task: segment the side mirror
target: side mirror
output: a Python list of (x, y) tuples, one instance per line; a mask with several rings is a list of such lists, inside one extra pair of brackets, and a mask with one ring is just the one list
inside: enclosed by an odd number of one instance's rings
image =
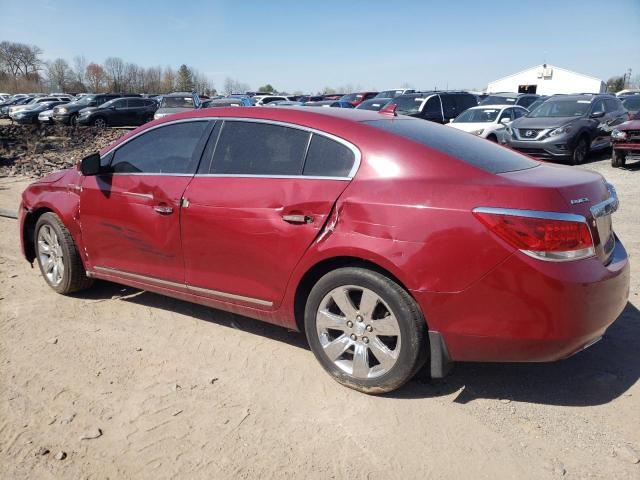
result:
[(591, 114), (591, 118), (600, 118), (604, 116), (605, 114), (605, 112), (601, 111), (597, 112), (595, 112)]
[(100, 162), (101, 158), (99, 153), (94, 153), (85, 157), (81, 160), (80, 169), (81, 173), (85, 176), (94, 176), (100, 174)]
[(115, 110), (116, 108), (116, 106), (114, 105), (112, 105), (108, 108), (111, 110)]
[(499, 123), (504, 124), (506, 124), (510, 122), (512, 120), (508, 117), (504, 117), (500, 119)]
[(453, 123), (454, 122), (454, 118), (450, 118), (448, 123)]

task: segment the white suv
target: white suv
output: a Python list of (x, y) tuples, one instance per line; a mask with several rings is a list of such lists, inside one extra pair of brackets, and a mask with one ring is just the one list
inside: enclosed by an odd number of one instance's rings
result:
[(269, 95), (259, 95), (253, 97), (254, 105), (257, 106), (263, 106), (268, 104), (272, 102), (281, 101), (289, 101), (291, 100), (288, 96)]
[(502, 143), (506, 132), (505, 126), (514, 120), (523, 116), (528, 113), (528, 109), (515, 105), (480, 105), (466, 110), (459, 115), (447, 125), (451, 127), (471, 133), (475, 135), (495, 142)]

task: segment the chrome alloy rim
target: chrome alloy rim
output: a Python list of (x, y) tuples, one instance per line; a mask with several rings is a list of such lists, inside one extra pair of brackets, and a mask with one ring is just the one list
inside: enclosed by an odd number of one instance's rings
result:
[(106, 126), (106, 122), (104, 119), (100, 118), (99, 118), (94, 121), (94, 125), (98, 128), (105, 128)]
[(401, 346), (401, 336), (398, 320), (390, 308), (378, 294), (366, 288), (354, 285), (345, 285), (332, 290), (321, 301), (316, 317), (316, 330), (321, 345), (327, 357), (342, 371), (359, 379), (377, 378), (389, 371), (397, 361)]
[(64, 273), (63, 251), (56, 233), (54, 229), (49, 225), (43, 225), (38, 232), (37, 241), (38, 255), (40, 264), (44, 273), (48, 280), (52, 285), (57, 286), (62, 281)]

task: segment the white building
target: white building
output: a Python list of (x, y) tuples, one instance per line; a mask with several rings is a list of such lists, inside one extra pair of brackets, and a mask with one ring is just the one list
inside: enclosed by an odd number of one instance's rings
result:
[(546, 95), (576, 93), (606, 93), (606, 84), (600, 79), (547, 64), (542, 64), (494, 81), (488, 84), (487, 93), (506, 92), (529, 93), (536, 93), (540, 95)]

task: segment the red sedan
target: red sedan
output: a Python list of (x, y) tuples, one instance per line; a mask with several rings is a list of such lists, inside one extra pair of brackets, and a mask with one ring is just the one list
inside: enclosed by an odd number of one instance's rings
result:
[(146, 124), (73, 168), (41, 179), (25, 190), (20, 210), (22, 246), (27, 261), (37, 261), (47, 284), (63, 295), (89, 287), (95, 277), (218, 308), (306, 332), (310, 347), (326, 371), (342, 384), (367, 393), (387, 392), (404, 384), (428, 360), (433, 377), (444, 376), (453, 361), (525, 362), (564, 359), (598, 340), (625, 307), (629, 288), (629, 262), (624, 247), (612, 230), (612, 216), (618, 205), (614, 189), (598, 174), (575, 168), (545, 164), (466, 133), (418, 119), (359, 110), (279, 108), (223, 109), (186, 112)]

